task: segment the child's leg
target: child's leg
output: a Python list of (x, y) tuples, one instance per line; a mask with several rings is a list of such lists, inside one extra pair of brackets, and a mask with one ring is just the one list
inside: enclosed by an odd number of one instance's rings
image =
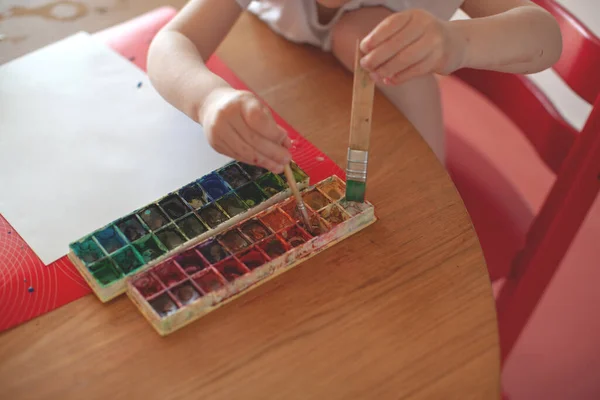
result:
[[(379, 88), (394, 105), (399, 109), (421, 134), (437, 156), (440, 162), (444, 163), (444, 130), (439, 89), (437, 82), (433, 76), (426, 76), (408, 82), (400, 86), (379, 86)], [(393, 12), (385, 8), (379, 7), (370, 7), (349, 12), (343, 15), (333, 29), (332, 36), (332, 52), (346, 68), (353, 70), (356, 40), (364, 37), (380, 22)]]

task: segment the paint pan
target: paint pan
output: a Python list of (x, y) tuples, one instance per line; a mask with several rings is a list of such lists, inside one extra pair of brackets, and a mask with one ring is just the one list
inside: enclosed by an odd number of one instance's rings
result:
[(229, 186), (235, 189), (240, 187), (247, 183), (249, 183), (251, 179), (242, 169), (239, 165), (233, 164), (227, 166), (219, 171), (218, 172), (219, 176), (229, 184)]
[(227, 221), (229, 218), (215, 203), (211, 203), (203, 208), (197, 212), (204, 222), (211, 228), (215, 228)]
[(168, 196), (159, 202), (159, 205), (172, 220), (175, 220), (183, 216), (191, 210), (188, 207), (184, 202), (178, 195), (173, 194)]
[(239, 163), (240, 166), (250, 178), (250, 179), (254, 181), (269, 172), (265, 169), (260, 167), (247, 164), (243, 163)]
[(322, 209), (331, 203), (331, 200), (326, 197), (326, 196), (316, 188), (307, 192), (303, 193), (302, 197), (305, 204), (309, 207), (314, 211), (318, 211)]
[(189, 239), (195, 238), (208, 231), (209, 228), (201, 221), (197, 215), (193, 213), (190, 213), (176, 221), (176, 225), (185, 236)]
[(217, 174), (213, 173), (201, 178), (198, 182), (204, 191), (214, 200), (218, 199), (231, 191), (231, 189)]
[(250, 246), (250, 243), (238, 229), (233, 229), (221, 235), (220, 235), (218, 239), (220, 243), (232, 253), (236, 253)]
[(335, 201), (341, 200), (345, 195), (344, 188), (343, 184), (339, 181), (334, 179), (330, 179), (332, 180), (325, 181), (321, 183), (316, 186), (319, 191), (324, 194), (331, 199)]
[(161, 243), (169, 250), (172, 250), (180, 246), (186, 242), (186, 238), (183, 234), (177, 227), (175, 224), (171, 224), (162, 228), (156, 232), (156, 236)]
[(252, 219), (252, 220), (245, 222), (240, 228), (244, 235), (254, 242), (258, 242), (262, 240), (271, 234), (271, 233), (267, 227), (257, 219)]
[(121, 232), (122, 232), (129, 242), (132, 242), (146, 235), (149, 231), (145, 225), (136, 214), (132, 216), (125, 218), (117, 223), (117, 226)]
[(249, 183), (245, 185), (236, 190), (236, 191), (239, 196), (245, 203), (249, 207), (254, 207), (265, 201), (268, 197), (262, 190), (259, 186), (254, 183)]
[(160, 208), (156, 204), (152, 204), (143, 210), (139, 215), (139, 216), (144, 222), (151, 230), (156, 230), (169, 223), (169, 219), (167, 217)]
[(132, 273), (136, 271), (144, 265), (144, 260), (140, 254), (132, 246), (128, 246), (115, 253), (112, 257), (113, 261), (122, 272), (127, 275)]
[(226, 214), (232, 217), (238, 215), (247, 211), (249, 207), (241, 200), (237, 194), (233, 193), (229, 193), (217, 201), (218, 205), (224, 210)]
[(283, 191), (287, 188), (286, 182), (276, 175), (272, 173), (269, 173), (264, 175), (257, 180), (257, 184), (260, 186), (263, 191), (267, 196), (271, 197)]
[(193, 183), (186, 186), (179, 190), (180, 195), (193, 209), (198, 209), (211, 202), (207, 195), (198, 184)]
[(227, 257), (231, 255), (231, 253), (223, 247), (223, 245), (214, 239), (210, 239), (195, 247), (209, 263), (216, 263)]
[(264, 214), (259, 217), (262, 222), (274, 232), (278, 232), (287, 227), (293, 225), (294, 221), (284, 212), (281, 209), (277, 208), (269, 212)]
[(181, 267), (185, 273), (189, 276), (193, 275), (201, 271), (210, 265), (208, 261), (206, 261), (199, 251), (195, 249), (190, 249), (181, 254), (176, 256), (174, 260)]

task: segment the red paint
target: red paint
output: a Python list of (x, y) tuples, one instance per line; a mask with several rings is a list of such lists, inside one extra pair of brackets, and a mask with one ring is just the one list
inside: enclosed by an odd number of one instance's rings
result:
[(155, 278), (147, 271), (143, 276), (141, 276), (134, 281), (133, 285), (144, 298), (149, 298), (155, 295), (163, 290), (163, 287), (159, 281)]
[(238, 261), (234, 257), (224, 260), (214, 266), (218, 272), (230, 282), (231, 282), (249, 272), (248, 268), (247, 268)]
[(196, 300), (202, 297), (202, 293), (200, 292), (188, 281), (188, 282), (182, 284), (170, 290), (176, 298), (181, 305), (186, 305), (192, 303)]
[(249, 238), (254, 242), (260, 241), (270, 235), (269, 229), (263, 225), (259, 220), (254, 219), (244, 223), (241, 227), (241, 231)]
[(207, 261), (203, 258), (199, 252), (194, 249), (191, 249), (176, 257), (175, 258), (175, 262), (183, 269), (186, 274), (190, 276), (204, 269), (209, 265)]
[(272, 260), (284, 254), (291, 249), (289, 248), (291, 247), (276, 237), (274, 236), (262, 242), (259, 246)]
[(293, 222), (286, 214), (282, 212), (278, 209), (276, 209), (271, 212), (267, 214), (260, 216), (260, 220), (267, 226), (275, 232), (277, 232), (293, 224)]
[(313, 238), (304, 231), (304, 230), (297, 226), (292, 226), (281, 233), (281, 237), (286, 240), (288, 244), (292, 247), (297, 247), (308, 241)]
[[(487, 193), (482, 190), (476, 180), (468, 176), (475, 166), (464, 157), (454, 166), (449, 157), (450, 171), (472, 218), (489, 265), (504, 266), (502, 271), (490, 269), (492, 279), (507, 279), (497, 298), (502, 360), (506, 360), (552, 279), (600, 190), (600, 73), (600, 39), (564, 8), (553, 0), (533, 0), (538, 4), (548, 10), (558, 21), (563, 37), (564, 48), (560, 59), (553, 67), (554, 71), (583, 99), (594, 106), (583, 129), (580, 133), (564, 119), (541, 90), (524, 76), (469, 69), (458, 71), (455, 75), (484, 95), (520, 128), (534, 147), (538, 155), (556, 174), (556, 179), (526, 235), (523, 247), (513, 255), (496, 251), (500, 240), (510, 240), (508, 233), (495, 241), (486, 242), (486, 238), (494, 236), (490, 232), (497, 227), (490, 223), (489, 206), (493, 201), (508, 201), (500, 197), (507, 193)], [(490, 197), (487, 204), (483, 201), (485, 196)], [(504, 256), (510, 261), (501, 262)]]
[(210, 267), (205, 270), (195, 275), (192, 279), (205, 294), (221, 289), (225, 285), (226, 281), (224, 279), (213, 267)]
[(175, 285), (179, 283), (184, 280), (186, 276), (180, 268), (172, 261), (168, 261), (151, 269), (166, 287), (170, 287)]
[(255, 247), (242, 253), (241, 253), (239, 257), (241, 262), (248, 268), (252, 270), (259, 267), (267, 262), (267, 257), (257, 248)]
[(225, 233), (219, 237), (219, 239), (223, 245), (233, 253), (235, 253), (248, 247), (249, 243), (241, 234), (236, 228)]

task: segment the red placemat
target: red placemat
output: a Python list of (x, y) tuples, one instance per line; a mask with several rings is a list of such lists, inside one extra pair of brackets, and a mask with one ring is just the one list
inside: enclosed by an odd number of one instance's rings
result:
[[(91, 290), (66, 256), (48, 266), (44, 265), (23, 239), (0, 214), (0, 331), (8, 329), (59, 307), (90, 293)], [(156, 33), (176, 12), (174, 8), (164, 7), (94, 35), (145, 71), (149, 43)], [(313, 183), (335, 174), (345, 180), (344, 171), (278, 116), (274, 114), (278, 123), (287, 130), (294, 143), (292, 150), (293, 159), (310, 177)], [(211, 70), (219, 75), (235, 88), (248, 89), (244, 83), (218, 58), (214, 57), (209, 60), (208, 65)]]

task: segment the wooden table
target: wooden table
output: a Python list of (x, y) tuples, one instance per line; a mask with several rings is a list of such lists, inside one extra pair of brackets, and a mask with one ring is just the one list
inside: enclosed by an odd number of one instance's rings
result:
[[(499, 348), (493, 296), (482, 253), (467, 213), (449, 177), (416, 131), (391, 104), (378, 94), (375, 104), (368, 199), (375, 204), (380, 221), (366, 230), (167, 338), (160, 338), (125, 297), (103, 306), (91, 295), (0, 335), (0, 399), (171, 399), (178, 398), (239, 399), (498, 399), (500, 384)], [(344, 166), (350, 110), (352, 78), (330, 55), (284, 41), (252, 17), (244, 16), (219, 51), (219, 56), (276, 111), (340, 165)], [(153, 0), (116, 1), (112, 2), (88, 1), (88, 14), (72, 22), (50, 21), (35, 17), (0, 21), (0, 32), (10, 37), (0, 44), (0, 63), (82, 29), (93, 32), (149, 10), (164, 2)], [(183, 0), (171, 2), (179, 7)]]

